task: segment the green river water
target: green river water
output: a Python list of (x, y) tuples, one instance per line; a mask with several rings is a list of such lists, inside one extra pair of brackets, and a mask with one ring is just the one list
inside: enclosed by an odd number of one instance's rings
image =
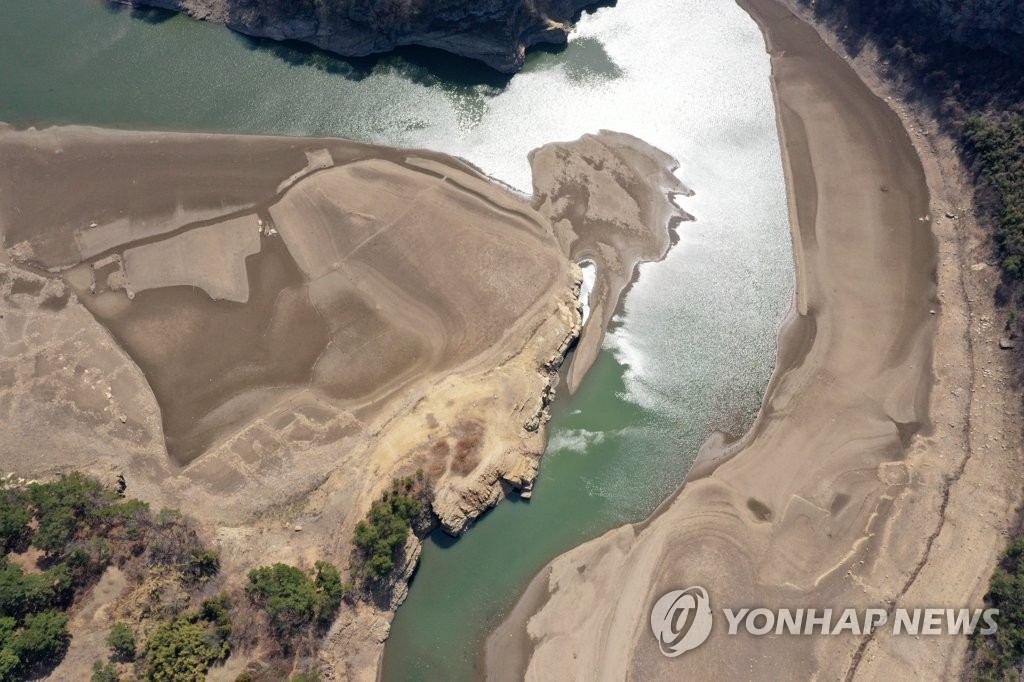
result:
[(385, 652), (384, 680), (457, 680), (478, 678), (481, 641), (541, 566), (560, 553), (617, 525), (642, 519), (679, 485), (701, 442), (714, 427), (738, 434), (751, 423), (774, 363), (777, 329), (791, 301), (793, 281), (785, 191), (764, 46), (755, 24), (730, 0), (621, 0), (617, 6), (583, 16), (567, 50), (532, 54), (524, 71), (509, 80), (465, 61), (419, 49), (376, 59), (344, 60), (301, 47), (253, 41), (219, 27), (161, 13), (138, 14), (93, 0), (0, 0), (0, 120), (19, 126), (74, 123), (127, 128), (334, 136), (437, 149), (465, 157), (492, 175), (528, 192), (530, 184), (526, 152), (543, 143), (605, 128), (633, 133), (679, 158), (679, 177), (697, 193), (679, 203), (697, 219), (679, 227), (679, 242), (663, 263), (644, 265), (600, 357), (575, 396), (560, 395), (553, 407), (549, 447), (532, 500), (503, 502), (457, 541), (438, 534), (428, 539), (408, 599), (397, 614)]

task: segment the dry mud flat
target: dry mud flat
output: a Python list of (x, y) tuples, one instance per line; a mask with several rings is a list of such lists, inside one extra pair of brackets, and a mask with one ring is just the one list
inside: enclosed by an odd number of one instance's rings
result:
[[(531, 205), (452, 157), (419, 150), (406, 151), (339, 140), (120, 132), (74, 127), (18, 131), (0, 126), (0, 233), (4, 247), (0, 271), (0, 413), (4, 423), (0, 462), (21, 476), (40, 476), (75, 467), (109, 480), (124, 472), (131, 495), (196, 516), (216, 539), (229, 575), (272, 561), (307, 563), (324, 558), (345, 566), (353, 527), (393, 478), (424, 468), (435, 486), (434, 510), (448, 532), (459, 533), (512, 489), (529, 490), (537, 473), (558, 366), (580, 332), (579, 257), (603, 258), (612, 277), (629, 279), (638, 261), (664, 256), (671, 224), (684, 217), (670, 197), (684, 190), (671, 174), (675, 161), (634, 138), (608, 133), (546, 147), (538, 155), (538, 198)], [(356, 677), (373, 676), (391, 612), (402, 600), (420, 548), (412, 539), (383, 612), (365, 605), (342, 615), (325, 650), (328, 665)], [(613, 310), (622, 286), (599, 294), (593, 303)]]
[(899, 118), (811, 28), (773, 0), (742, 2), (763, 27), (769, 49), (789, 188), (798, 289), (794, 311), (780, 335), (779, 362), (756, 425), (743, 441), (725, 450), (712, 440), (683, 490), (646, 523), (617, 529), (556, 559), (538, 575), (512, 614), (487, 642), (488, 673), (495, 679), (672, 679), (714, 673), (724, 679), (936, 678), (957, 675), (966, 643), (965, 637), (809, 637), (725, 635), (726, 623), (718, 617), (708, 642), (678, 658), (663, 657), (647, 623), (652, 605), (664, 592), (696, 585), (707, 587), (716, 616), (722, 608), (978, 607), (1020, 489), (1018, 440), (1002, 440), (1014, 417), (998, 367), (978, 341), (987, 328), (975, 318), (962, 274), (967, 253), (957, 230), (931, 220), (951, 209), (950, 196), (927, 153), (925, 168)]

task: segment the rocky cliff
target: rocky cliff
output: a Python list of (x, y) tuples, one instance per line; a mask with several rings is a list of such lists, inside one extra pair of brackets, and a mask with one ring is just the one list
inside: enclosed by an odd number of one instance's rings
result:
[(566, 42), (574, 17), (586, 6), (598, 4), (595, 0), (118, 0), (132, 5), (157, 7), (186, 13), (195, 18), (222, 24), (247, 35), (278, 40), (297, 40), (346, 56), (361, 56), (388, 51), (400, 46), (417, 45), (435, 48), (482, 61), (499, 71), (511, 73), (522, 67), (526, 48), (540, 43), (561, 44)]

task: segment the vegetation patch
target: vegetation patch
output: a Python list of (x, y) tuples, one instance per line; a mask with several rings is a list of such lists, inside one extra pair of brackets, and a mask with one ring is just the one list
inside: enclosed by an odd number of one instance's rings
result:
[[(46, 483), (0, 487), (0, 540), (6, 550), (0, 560), (0, 681), (42, 677), (61, 662), (70, 640), (67, 612), (109, 566), (119, 566), (132, 585), (141, 585), (154, 575), (166, 575), (188, 602), (190, 593), (201, 591), (219, 571), (219, 557), (206, 549), (189, 523), (177, 511), (165, 510), (153, 515), (145, 502), (123, 498), (119, 492), (76, 472)], [(207, 600), (197, 612), (175, 613), (167, 621), (154, 623), (131, 679), (162, 680), (202, 679), (197, 673), (227, 655), (230, 621), (225, 600)], [(137, 656), (136, 633), (129, 623), (114, 624), (106, 641), (113, 661), (97, 661), (90, 678), (99, 682), (119, 679), (115, 663), (130, 664)]]
[(117, 494), (98, 483), (79, 474), (73, 474), (49, 483), (33, 483), (25, 487), (0, 487), (0, 538), (5, 551), (0, 561), (0, 680), (13, 680), (44, 675), (61, 661), (69, 641), (67, 609), (80, 591), (89, 586), (115, 557), (115, 551), (131, 554), (130, 550), (110, 540), (129, 536), (137, 514), (148, 513), (147, 507), (125, 503)]
[[(242, 675), (259, 682), (284, 679), (318, 679), (314, 665), (317, 646), (353, 589), (335, 565), (320, 560), (309, 570), (281, 563), (250, 570), (246, 586), (232, 589), (220, 573), (220, 555), (205, 547), (193, 525), (176, 510), (151, 511), (146, 503), (121, 497), (121, 492), (75, 472), (48, 483), (34, 483), (21, 487), (0, 486), (0, 539), (6, 551), (0, 556), (0, 682), (45, 677), (60, 663), (69, 645), (68, 614), (109, 566), (117, 566), (128, 585), (110, 610), (117, 617), (105, 639), (106, 653), (86, 674), (92, 682), (131, 680), (190, 682), (203, 678), (234, 651), (250, 651), (255, 657)], [(371, 589), (394, 570), (398, 552), (413, 527), (420, 528), (429, 517), (430, 489), (421, 469), (415, 475), (396, 480), (356, 528), (353, 570)]]
[(985, 598), (989, 607), (999, 609), (999, 615), (994, 619), (999, 628), (994, 635), (986, 636), (975, 633), (972, 638), (970, 656), (965, 677), (982, 682), (993, 682), (1019, 679), (1021, 663), (1024, 659), (1024, 538), (1018, 538), (1012, 542), (1005, 552), (990, 581), (989, 590)]
[(343, 597), (351, 591), (351, 586), (343, 582), (337, 568), (330, 563), (318, 561), (311, 572), (307, 573), (296, 567), (280, 563), (256, 569), (249, 573), (249, 584), (247, 591), (251, 599), (263, 609), (268, 617), (278, 638), (285, 641), (310, 628), (323, 629), (330, 625), (339, 609)]
[(354, 574), (372, 584), (381, 581), (392, 573), (396, 564), (396, 554), (405, 544), (412, 526), (428, 512), (430, 504), (430, 489), (422, 468), (413, 476), (393, 480), (391, 488), (382, 495), (381, 499), (373, 504), (367, 518), (357, 524), (353, 539), (355, 549), (353, 559)]
[(128, 661), (134, 660), (136, 653), (136, 643), (134, 634), (129, 626), (122, 622), (114, 624), (106, 641), (111, 652), (111, 656), (119, 660)]
[(227, 609), (230, 602), (226, 594), (217, 598), (204, 601), (200, 610), (187, 612), (161, 624), (148, 639), (144, 648), (145, 664), (145, 679), (157, 682), (203, 682), (211, 665), (227, 658), (230, 652), (229, 638), (232, 628)]
[(1001, 116), (974, 116), (967, 121), (964, 133), (968, 152), (978, 161), (979, 170), (991, 187), (992, 193), (990, 211), (996, 218), (995, 238), (999, 248), (1003, 270), (1011, 279), (1018, 280), (1024, 279), (1024, 114), (1009, 114)]

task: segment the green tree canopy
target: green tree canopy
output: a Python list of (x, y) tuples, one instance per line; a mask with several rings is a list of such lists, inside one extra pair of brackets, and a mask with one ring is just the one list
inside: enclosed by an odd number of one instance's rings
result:
[(262, 606), (269, 617), (278, 636), (288, 636), (315, 622), (329, 622), (336, 612), (345, 590), (336, 567), (326, 562), (317, 562), (311, 576), (299, 568), (281, 563), (255, 569), (249, 573), (250, 584), (247, 590), (253, 600)]

